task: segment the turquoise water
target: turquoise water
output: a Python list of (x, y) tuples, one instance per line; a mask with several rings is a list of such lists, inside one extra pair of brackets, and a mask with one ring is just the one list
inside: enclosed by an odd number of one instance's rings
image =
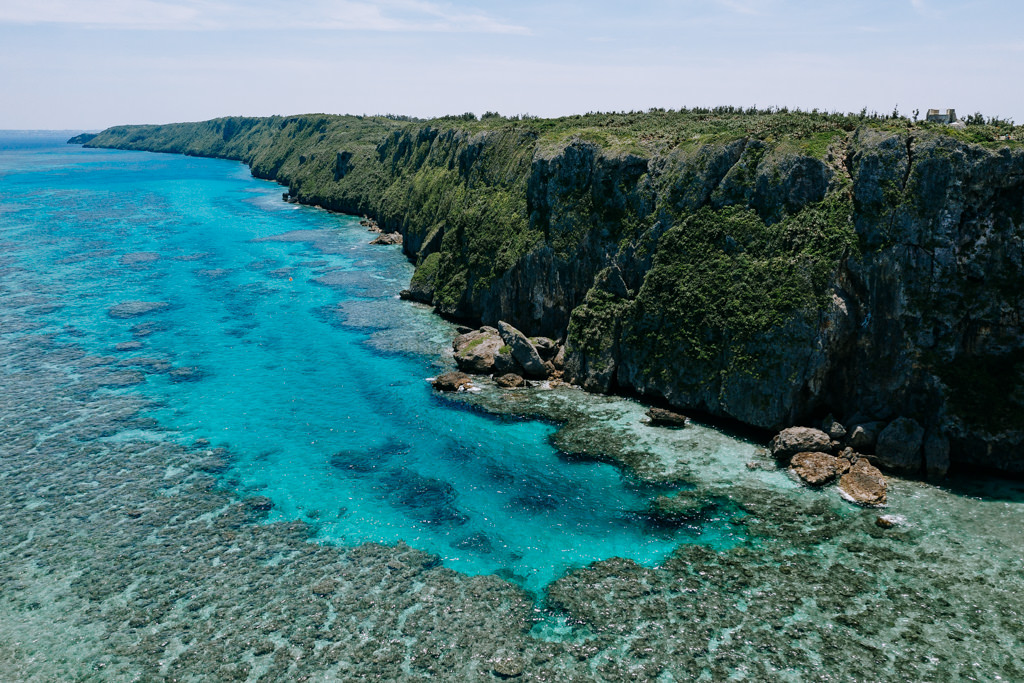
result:
[[(350, 545), (371, 541), (407, 544), (440, 556), (445, 565), (469, 574), (497, 574), (537, 591), (572, 568), (617, 555), (656, 566), (680, 543), (695, 542), (725, 547), (733, 542), (729, 519), (712, 516), (685, 524), (656, 524), (645, 514), (651, 499), (667, 490), (634, 480), (612, 465), (567, 456), (552, 445), (554, 424), (491, 415), (435, 395), (426, 379), (449, 368), (441, 358), (453, 330), (425, 308), (396, 299), (413, 270), (397, 247), (368, 246), (372, 236), (352, 218), (283, 203), (279, 186), (251, 178), (246, 167), (233, 162), (144, 153), (84, 149), (39, 141), (28, 149), (7, 149), (0, 157), (0, 238), (11, 246), (5, 259), (8, 282), (30, 276), (48, 296), (36, 306), (41, 328), (124, 367), (121, 385), (107, 391), (140, 394), (152, 401), (153, 433), (136, 430), (115, 438), (174, 439), (185, 445), (204, 438), (224, 464), (214, 468), (222, 485), (244, 496), (266, 495), (275, 503), (269, 521), (300, 519), (310, 523), (317, 541)], [(128, 317), (112, 317), (112, 307), (131, 300), (160, 303), (153, 311)]]

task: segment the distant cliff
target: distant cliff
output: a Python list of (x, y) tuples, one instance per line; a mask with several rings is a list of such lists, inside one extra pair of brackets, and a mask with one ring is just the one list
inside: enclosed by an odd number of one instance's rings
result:
[(411, 290), (449, 317), (488, 324), (504, 319), (528, 333), (566, 339), (566, 375), (591, 390), (630, 392), (767, 429), (818, 421), (829, 412), (847, 423), (910, 417), (926, 428), (922, 460), (950, 453), (953, 463), (1024, 472), (1024, 150), (1015, 142), (993, 143), (994, 132), (982, 126), (959, 130), (896, 119), (720, 110), (593, 115), (552, 120), (442, 119), (421, 123), (374, 117), (307, 116), (221, 119), (198, 123), (110, 128), (86, 145), (230, 158), (247, 162), (255, 176), (279, 181), (300, 202), (373, 218), (386, 230), (403, 232), (405, 253), (418, 264)]

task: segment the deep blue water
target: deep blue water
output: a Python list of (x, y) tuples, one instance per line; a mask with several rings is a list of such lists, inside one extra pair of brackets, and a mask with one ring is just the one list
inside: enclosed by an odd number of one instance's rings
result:
[[(234, 162), (145, 153), (85, 149), (38, 137), (0, 140), (0, 279), (9, 287), (26, 278), (48, 293), (35, 310), (44, 329), (125, 365), (141, 383), (109, 391), (140, 392), (154, 401), (151, 413), (161, 427), (149, 439), (206, 440), (231, 452), (220, 482), (244, 496), (265, 495), (275, 502), (270, 520), (303, 519), (313, 524), (318, 541), (348, 544), (400, 541), (440, 555), (447, 566), (468, 573), (497, 573), (537, 590), (570, 568), (617, 555), (654, 566), (680, 542), (726, 543), (729, 532), (722, 521), (682, 527), (652, 526), (642, 513), (659, 489), (634, 481), (611, 465), (563, 457), (550, 443), (554, 425), (489, 416), (436, 396), (425, 379), (447, 369), (441, 357), (453, 334), (449, 326), (423, 307), (400, 301), (394, 294), (407, 284), (412, 268), (397, 247), (368, 246), (372, 236), (353, 218), (283, 203), (278, 185), (253, 179), (245, 166)], [(111, 317), (110, 308), (127, 301), (161, 302), (167, 306), (133, 318)]]

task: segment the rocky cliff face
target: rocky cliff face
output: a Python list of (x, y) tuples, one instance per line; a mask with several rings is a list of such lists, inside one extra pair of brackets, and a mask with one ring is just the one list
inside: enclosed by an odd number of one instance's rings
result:
[(627, 391), (767, 429), (814, 421), (831, 412), (848, 424), (909, 417), (924, 426), (926, 449), (949, 449), (953, 462), (1024, 472), (1024, 338), (1021, 327), (1024, 256), (1024, 151), (968, 145), (931, 128), (862, 125), (854, 131), (830, 130), (819, 146), (798, 137), (710, 137), (624, 148), (582, 135), (553, 140), (523, 122), (489, 130), (344, 119), (296, 117), (213, 121), (177, 131), (125, 128), (104, 132), (89, 144), (224, 156), (247, 161), (256, 175), (288, 184), (290, 196), (325, 208), (373, 216), (385, 230), (402, 232), (405, 251), (418, 265), (409, 296), (432, 303), (446, 316), (491, 325), (506, 321), (529, 334), (566, 339), (566, 376), (594, 391)]

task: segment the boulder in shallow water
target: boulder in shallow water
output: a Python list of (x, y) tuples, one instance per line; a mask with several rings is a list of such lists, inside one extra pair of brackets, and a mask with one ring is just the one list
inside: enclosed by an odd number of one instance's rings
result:
[(498, 678), (515, 678), (523, 675), (524, 671), (524, 664), (522, 659), (517, 653), (505, 650), (497, 652), (491, 660), (492, 671)]
[(792, 456), (790, 470), (804, 482), (812, 486), (822, 486), (832, 481), (838, 476), (847, 472), (851, 466), (847, 459), (833, 456), (827, 453), (819, 452), (801, 452)]
[(800, 452), (830, 452), (832, 448), (832, 441), (828, 434), (820, 430), (806, 427), (791, 427), (783, 430), (772, 439), (769, 448), (773, 456), (779, 459), (787, 459)]
[(543, 361), (536, 349), (525, 335), (517, 329), (504, 321), (499, 321), (498, 330), (502, 340), (510, 347), (512, 356), (522, 367), (528, 376), (538, 378), (546, 378), (548, 373)]
[(127, 301), (116, 305), (108, 309), (108, 315), (113, 318), (118, 319), (125, 319), (140, 316), (167, 308), (170, 305), (166, 302)]
[(495, 378), (495, 383), (502, 388), (519, 388), (524, 386), (525, 382), (524, 378), (517, 374), (509, 373)]
[(902, 417), (893, 421), (879, 434), (875, 450), (878, 463), (888, 469), (905, 472), (918, 472), (922, 466), (922, 448), (924, 436), (924, 430), (914, 419)]
[(137, 350), (143, 348), (143, 344), (138, 341), (129, 341), (125, 342), (120, 342), (115, 345), (115, 351), (120, 352), (125, 352)]
[(656, 426), (681, 427), (685, 426), (688, 418), (681, 414), (666, 409), (655, 407), (651, 407), (646, 414), (649, 419), (649, 425)]
[(433, 387), (437, 390), (451, 392), (464, 391), (472, 386), (471, 378), (467, 374), (460, 372), (450, 372), (437, 376), (432, 383)]
[(870, 507), (876, 507), (885, 506), (887, 499), (887, 483), (880, 470), (870, 464), (864, 459), (859, 459), (846, 474), (841, 477), (838, 488), (841, 496), (849, 502)]

